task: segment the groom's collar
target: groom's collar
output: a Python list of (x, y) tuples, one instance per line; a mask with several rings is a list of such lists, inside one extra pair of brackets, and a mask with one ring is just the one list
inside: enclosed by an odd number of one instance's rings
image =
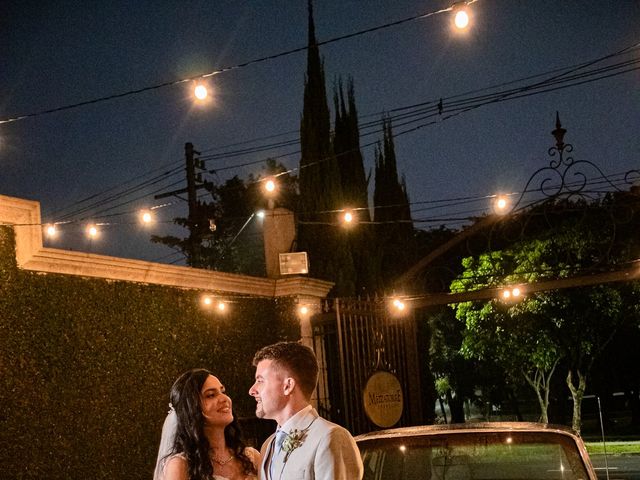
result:
[(307, 405), (296, 413), (286, 421), (283, 425), (278, 427), (288, 433), (295, 429), (306, 428), (310, 422), (318, 416), (318, 415), (311, 405)]

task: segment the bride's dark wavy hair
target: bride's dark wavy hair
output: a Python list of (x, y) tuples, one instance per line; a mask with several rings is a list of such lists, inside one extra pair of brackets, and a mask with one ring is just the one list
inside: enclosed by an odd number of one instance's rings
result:
[[(193, 480), (209, 480), (213, 479), (214, 469), (210, 457), (210, 445), (204, 431), (205, 419), (202, 412), (201, 399), (201, 391), (204, 384), (211, 372), (205, 369), (193, 369), (182, 374), (173, 384), (170, 394), (170, 401), (176, 413), (177, 419), (176, 433), (172, 450), (169, 455), (182, 454), (186, 457), (188, 468), (188, 479)], [(243, 471), (246, 475), (257, 474), (256, 470), (251, 460), (245, 453), (246, 446), (241, 438), (240, 428), (234, 415), (234, 420), (225, 429), (224, 433), (227, 446), (241, 462)]]

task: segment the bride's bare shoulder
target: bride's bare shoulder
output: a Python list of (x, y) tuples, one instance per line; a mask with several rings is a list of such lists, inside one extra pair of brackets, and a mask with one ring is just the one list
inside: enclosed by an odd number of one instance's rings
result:
[(163, 480), (188, 480), (188, 466), (186, 458), (182, 454), (178, 454), (170, 457), (166, 460), (164, 467), (164, 473)]

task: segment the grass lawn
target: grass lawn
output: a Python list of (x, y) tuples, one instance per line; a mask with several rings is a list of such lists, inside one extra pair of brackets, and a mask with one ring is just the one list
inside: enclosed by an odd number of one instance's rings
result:
[[(640, 454), (640, 441), (614, 441), (606, 443), (606, 451), (608, 455), (627, 454)], [(604, 454), (604, 449), (603, 444), (600, 442), (585, 442), (586, 447), (589, 454)]]

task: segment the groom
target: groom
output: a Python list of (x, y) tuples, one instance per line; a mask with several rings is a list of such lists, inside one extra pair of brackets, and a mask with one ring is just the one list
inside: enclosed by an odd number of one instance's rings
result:
[(305, 479), (328, 480), (360, 480), (363, 475), (363, 465), (355, 442), (347, 430), (320, 417), (309, 401), (316, 386), (318, 374), (318, 364), (312, 349), (295, 342), (280, 342), (263, 348), (255, 354), (253, 364), (256, 368), (255, 383), (248, 392), (257, 402), (256, 417), (276, 420), (278, 424), (277, 432), (265, 441), (261, 449), (262, 459), (259, 475), (260, 480), (301, 480)]

